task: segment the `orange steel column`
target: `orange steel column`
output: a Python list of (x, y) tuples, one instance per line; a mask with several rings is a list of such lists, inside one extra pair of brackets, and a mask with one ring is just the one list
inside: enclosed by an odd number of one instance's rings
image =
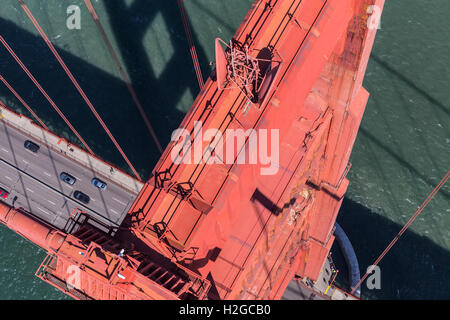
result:
[(8, 227), (37, 245), (48, 251), (54, 251), (60, 248), (66, 237), (66, 235), (47, 225), (18, 210), (13, 208), (6, 204), (0, 202), (0, 221)]

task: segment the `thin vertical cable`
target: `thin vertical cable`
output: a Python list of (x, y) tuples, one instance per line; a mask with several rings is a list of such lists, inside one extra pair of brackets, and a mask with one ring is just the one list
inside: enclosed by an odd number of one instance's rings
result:
[(136, 105), (152, 137), (158, 148), (161, 153), (163, 152), (162, 146), (158, 140), (154, 130), (149, 121), (133, 87), (132, 88), (131, 82), (111, 44), (101, 23), (90, 0), (83, 0), (97, 26), (98, 29), (102, 37), (104, 42), (108, 49), (115, 63), (118, 68), (122, 78), (126, 85), (130, 94)]
[(126, 162), (133, 172), (137, 179), (141, 180), (140, 176), (114, 137), (95, 109), (91, 102), (84, 92), (75, 78), (64, 62), (61, 57), (40, 26), (23, 0), (17, 0), (33, 24), (40, 34), (43, 39), (58, 61), (84, 100), (111, 140)]
[(3, 37), (0, 34), (0, 41), (3, 45), (24, 71), (33, 82), (40, 91), (55, 110), (69, 127), (71, 130), (77, 137), (86, 149), (90, 154), (94, 155), (94, 153), (81, 136), (64, 115), (58, 107), (38, 82), (28, 69), (18, 57)]
[(43, 122), (31, 108), (22, 98), (12, 87), (0, 73), (0, 79), (5, 85), (13, 94), (24, 106), (33, 116), (39, 123), (44, 129), (49, 130), (48, 128)]

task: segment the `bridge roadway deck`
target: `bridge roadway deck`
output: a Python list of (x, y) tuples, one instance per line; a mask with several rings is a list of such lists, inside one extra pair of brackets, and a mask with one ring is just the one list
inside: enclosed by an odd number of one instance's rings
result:
[[(60, 229), (64, 229), (70, 215), (74, 209), (78, 208), (86, 212), (92, 217), (109, 226), (116, 227), (121, 224), (142, 185), (136, 181), (130, 184), (130, 179), (111, 169), (108, 164), (102, 168), (103, 163), (89, 155), (79, 154), (85, 152), (77, 148), (73, 151), (81, 156), (89, 158), (90, 168), (75, 160), (73, 155), (69, 156), (60, 144), (55, 146), (55, 136), (31, 123), (28, 118), (14, 114), (6, 109), (1, 108), (2, 114), (0, 122), (0, 186), (10, 193), (8, 198), (2, 200), (17, 208), (22, 207), (27, 211)], [(89, 196), (90, 200), (87, 205), (72, 197), (76, 189)], [(61, 172), (66, 172), (75, 177), (76, 181), (74, 185), (70, 185), (62, 181), (59, 177)], [(26, 140), (32, 141), (40, 146), (39, 152), (34, 153), (23, 147)], [(107, 189), (102, 191), (91, 184), (91, 180), (96, 177), (107, 183)], [(40, 131), (41, 136), (33, 134), (36, 129)], [(31, 130), (22, 130), (27, 127)], [(44, 139), (49, 142), (46, 145)]]

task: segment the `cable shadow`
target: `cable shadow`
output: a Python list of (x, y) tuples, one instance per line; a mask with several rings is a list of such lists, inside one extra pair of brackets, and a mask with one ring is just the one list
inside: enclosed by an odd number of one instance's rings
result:
[[(101, 21), (111, 21), (112, 38), (117, 44), (121, 56), (134, 88), (163, 146), (169, 142), (172, 131), (177, 128), (184, 117), (186, 111), (180, 109), (180, 102), (194, 98), (199, 90), (180, 13), (176, 1), (154, 0), (150, 6), (148, 1), (140, 0), (129, 1), (117, 0), (93, 5), (105, 7), (97, 11)], [(123, 81), (61, 48), (56, 46), (58, 51), (117, 140), (144, 179), (149, 176), (160, 155), (138, 112)], [(130, 173), (125, 163), (42, 39), (9, 20), (0, 18), (1, 33), (67, 117), (84, 138), (96, 154)], [(0, 47), (0, 69), (11, 84), (35, 110), (52, 131), (74, 143), (80, 144), (16, 63), (4, 49)], [(204, 50), (199, 44), (196, 34), (193, 29), (193, 37), (204, 78), (209, 75), (211, 68)], [(21, 113), (30, 116), (11, 93), (1, 85), (0, 94), (8, 106)], [(94, 26), (92, 37), (102, 43), (100, 35)], [(43, 18), (41, 23), (46, 30), (46, 22)], [(52, 40), (54, 36), (50, 31), (47, 35)], [(226, 24), (227, 29), (232, 27)]]
[[(48, 154), (52, 167), (52, 171), (56, 178), (58, 176), (57, 181), (58, 185), (57, 186), (61, 193), (64, 193), (64, 190), (61, 179), (59, 179), (61, 172), (59, 172), (57, 168), (56, 163), (57, 162), (49, 148), (45, 148), (45, 154), (49, 153)], [(69, 208), (68, 201), (67, 199), (64, 199), (63, 204), (61, 208), (61, 212), (57, 212), (58, 215), (56, 215), (54, 220), (50, 223), (54, 225), (55, 221), (59, 218), (64, 219), (63, 211), (65, 211), (67, 218), (67, 220), (71, 213), (71, 209)], [(73, 191), (66, 196), (70, 197), (72, 195)], [(40, 152), (44, 152), (42, 147)]]
[[(128, 168), (99, 124), (41, 38), (26, 31), (9, 21), (0, 18), (0, 27), (1, 33), (29, 69), (91, 147), (99, 156), (129, 172)], [(60, 48), (56, 48), (71, 70), (90, 99), (130, 159), (140, 170), (146, 174), (151, 170), (151, 166), (159, 157), (158, 152), (144, 152), (136, 155), (136, 150), (154, 150), (150, 135), (145, 131), (145, 127), (136, 124), (139, 116), (122, 81)], [(0, 67), (5, 77), (10, 80), (11, 85), (17, 90), (49, 127), (50, 130), (74, 143), (80, 144), (42, 95), (4, 48), (0, 47), (1, 62)], [(6, 87), (0, 85), (0, 94), (8, 106), (19, 112), (31, 117)]]
[[(440, 181), (434, 181), (420, 172), (407, 161), (405, 160), (395, 152), (379, 140), (373, 135), (369, 131), (362, 127), (361, 126), (358, 133), (367, 138), (376, 145), (392, 156), (399, 164), (408, 169), (408, 170), (430, 186), (434, 188)], [(450, 194), (446, 191), (442, 189), (440, 192), (442, 195), (448, 199), (450, 199)]]
[[(107, 2), (105, 3), (115, 36), (134, 87), (149, 117), (162, 144), (166, 145), (169, 141), (172, 131), (178, 127), (185, 114), (176, 107), (187, 92), (194, 97), (199, 90), (195, 78), (195, 74), (181, 20), (176, 2), (157, 1), (149, 7), (148, 2), (136, 0), (129, 8), (123, 1)], [(137, 110), (123, 81), (60, 48), (56, 48), (125, 152), (144, 178), (148, 176), (160, 155)], [(0, 18), (1, 33), (70, 121), (85, 139), (91, 148), (104, 159), (129, 172), (128, 168), (66, 75), (41, 38), (25, 30), (8, 20)], [(80, 144), (12, 58), (2, 46), (0, 50), (0, 69), (11, 84), (35, 110), (52, 131), (73, 142)], [(170, 42), (174, 52), (158, 76), (150, 62), (144, 42), (147, 31), (152, 28), (151, 24), (157, 15), (168, 25)], [(11, 93), (2, 85), (0, 93), (7, 105), (19, 112), (30, 116)], [(209, 69), (205, 53), (200, 49), (197, 53), (204, 71)]]
[[(178, 6), (176, 1), (154, 0), (150, 6), (146, 0), (136, 0), (128, 7), (124, 1), (103, 1), (120, 52), (133, 85), (146, 110), (152, 122), (160, 124), (157, 133), (163, 145), (167, 144), (173, 130), (177, 128), (184, 116), (183, 112), (178, 111), (175, 107), (188, 90), (195, 97), (199, 90), (192, 61), (189, 52), (189, 46), (185, 34)], [(194, 31), (193, 40), (197, 50), (198, 59), (204, 76), (209, 74), (209, 68), (208, 61), (203, 49), (199, 45)], [(154, 31), (160, 37), (150, 49), (145, 46), (146, 37), (149, 31)], [(164, 23), (169, 31), (165, 36), (156, 30)], [(162, 71), (156, 62), (166, 60)]]
[[(368, 290), (366, 284), (362, 284), (362, 299), (450, 299), (450, 276), (448, 265), (450, 258), (450, 251), (436, 244), (431, 240), (408, 229), (396, 244), (380, 263), (381, 281), (381, 289)], [(365, 272), (367, 267), (373, 263), (403, 226), (393, 222), (368, 208), (348, 198), (344, 198), (337, 221), (345, 231), (355, 250), (361, 269), (361, 277)], [(347, 268), (336, 243), (334, 243), (332, 249), (333, 260), (340, 271), (337, 278), (337, 285), (349, 290), (347, 280)]]
[[(20, 167), (19, 162), (14, 151), (14, 148), (10, 134), (8, 131), (9, 130), (7, 126), (5, 124), (4, 128), (6, 135), (9, 147), (10, 150), (13, 157), (13, 165), (18, 168)], [(23, 191), (27, 207), (27, 208), (24, 209), (30, 210), (32, 207), (29, 198), (26, 186), (25, 185), (22, 174), (18, 171), (17, 170), (17, 174), (19, 182), (19, 183)], [(20, 195), (19, 190), (15, 191), (19, 193)], [(26, 168), (24, 168), (24, 171), (26, 171)]]
[(449, 116), (450, 114), (450, 108), (431, 96), (424, 90), (420, 88), (409, 79), (396, 70), (390, 66), (384, 61), (379, 57), (377, 55), (371, 54), (370, 59), (374, 61), (386, 70), (405, 83), (410, 87), (423, 96), (427, 100)]

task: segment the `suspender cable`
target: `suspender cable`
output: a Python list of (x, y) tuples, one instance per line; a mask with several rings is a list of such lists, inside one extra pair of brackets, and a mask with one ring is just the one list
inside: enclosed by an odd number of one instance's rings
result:
[(27, 15), (31, 21), (42, 37), (45, 42), (56, 58), (74, 85), (101, 125), (126, 162), (133, 172), (137, 179), (141, 180), (139, 175), (127, 157), (124, 152), (103, 121), (95, 109), (91, 102), (82, 89), (73, 75), (64, 62), (61, 57), (40, 26), (26, 5), (23, 0), (17, 0), (20, 4)]
[(14, 95), (24, 106), (33, 116), (39, 123), (44, 129), (49, 130), (48, 128), (43, 122), (31, 108), (22, 98), (12, 87), (0, 73), (0, 79), (5, 85)]
[(189, 48), (192, 58), (200, 89), (200, 90), (204, 87), (204, 83), (196, 51), (189, 24), (188, 18), (187, 18), (183, 3), (183, 0), (178, 0), (178, 4), (183, 23), (183, 24), (188, 41), (189, 45)]
[(373, 268), (379, 264), (379, 263), (397, 241), (409, 227), (412, 223), (422, 211), (428, 204), (436, 194), (439, 191), (449, 178), (450, 174), (449, 170), (444, 177), (436, 187), (430, 194), (418, 209), (415, 213), (408, 221), (401, 230), (395, 237), (383, 252), (372, 265), (367, 272), (353, 288), (351, 292), (353, 294), (360, 286), (364, 281), (369, 274), (372, 273)]
[(0, 41), (28, 76), (33, 82), (40, 91), (55, 110), (69, 127), (71, 130), (77, 137), (86, 149), (90, 154), (94, 155), (93, 151), (90, 148), (84, 140), (76, 130), (67, 119), (61, 111), (38, 82), (14, 52), (2, 36), (0, 34)]
[(133, 88), (130, 80), (118, 58), (118, 57), (113, 48), (95, 11), (90, 0), (84, 0), (84, 2), (96, 24), (99, 31), (115, 63), (118, 68), (122, 78), (126, 85), (142, 117), (160, 152), (162, 153), (163, 151), (161, 144), (160, 144), (147, 116), (146, 115), (136, 93)]

